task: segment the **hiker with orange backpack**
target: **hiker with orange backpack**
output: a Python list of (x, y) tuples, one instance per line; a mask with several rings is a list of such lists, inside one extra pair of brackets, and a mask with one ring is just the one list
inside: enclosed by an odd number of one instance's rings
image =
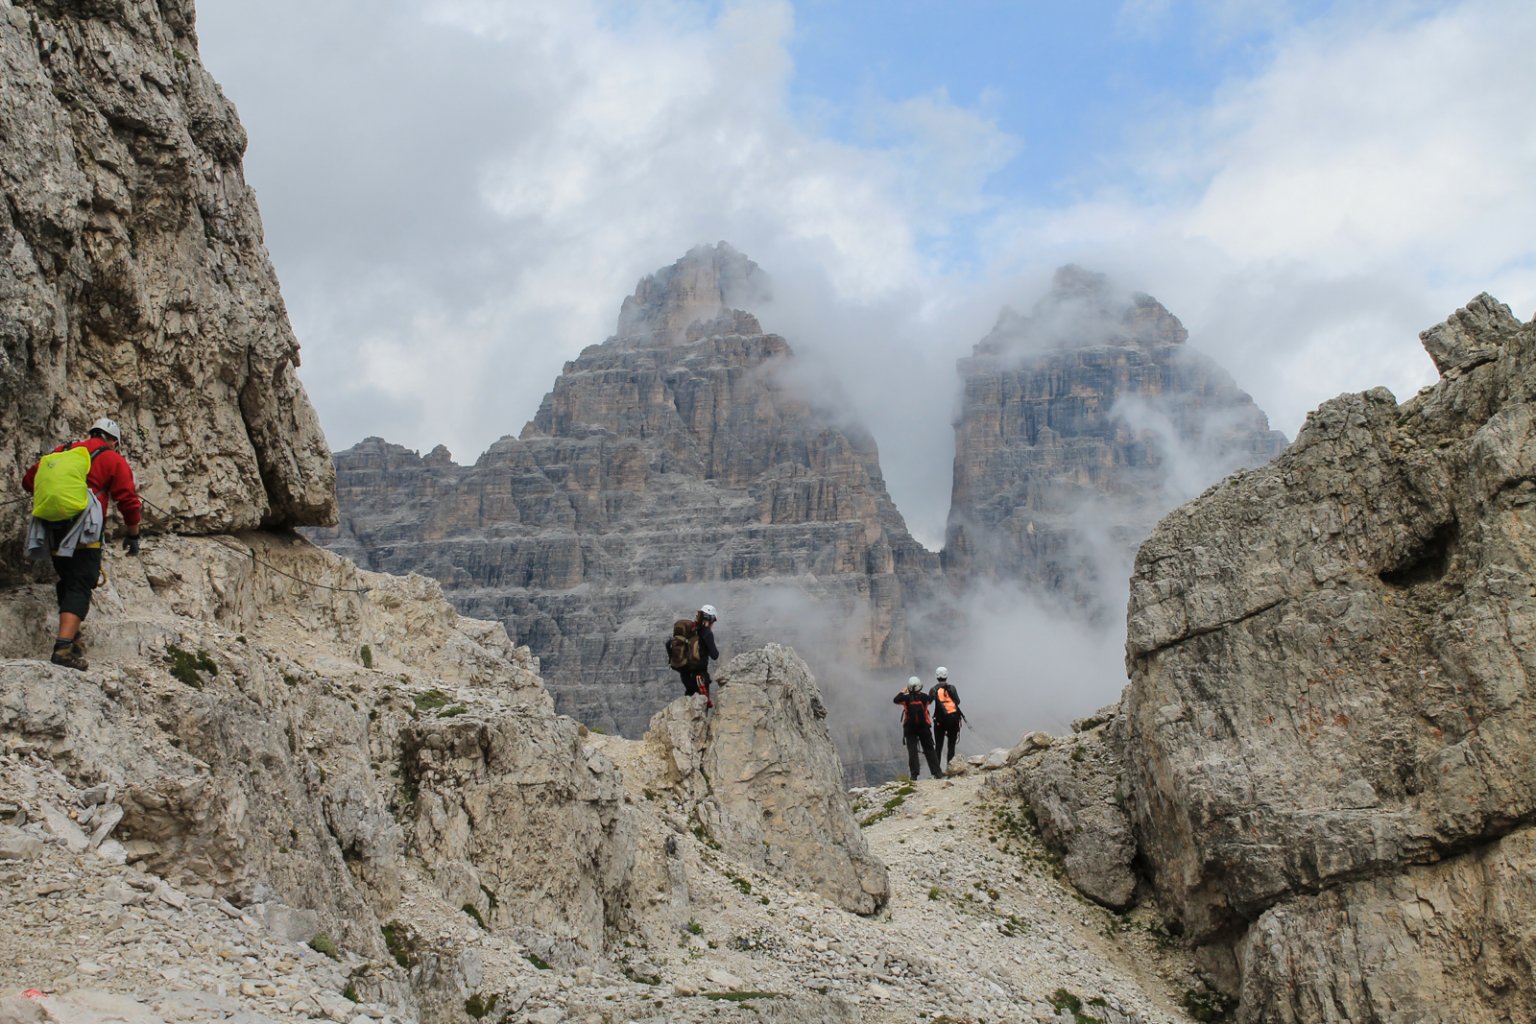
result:
[(50, 662), (79, 671), (88, 668), (79, 631), (90, 607), (92, 592), (100, 578), (106, 510), (109, 495), (124, 520), (124, 551), (131, 556), (140, 552), (140, 501), (129, 462), (118, 452), (121, 430), (113, 420), (104, 417), (93, 423), (84, 440), (60, 446), (38, 460), (23, 474), (23, 488), (33, 495), (33, 514), (25, 545), (25, 555), (35, 558), (49, 552), (57, 576), (58, 626)]
[[(964, 715), (960, 709), (958, 691), (949, 680), (947, 667), (940, 666), (935, 670), (936, 682), (929, 692), (933, 700), (933, 722), (934, 741), (938, 757), (946, 769), (954, 757), (956, 741)], [(948, 743), (948, 752), (945, 756), (946, 738)]]
[(932, 727), (928, 707), (933, 698), (922, 690), (920, 680), (915, 676), (911, 676), (905, 689), (897, 694), (892, 702), (903, 705), (902, 715), (903, 737), (909, 760), (909, 777), (915, 781), (919, 774), (918, 749), (920, 745), (933, 778), (938, 778), (941, 774), (934, 748)]
[(687, 696), (703, 693), (706, 699), (706, 711), (714, 707), (710, 691), (713, 683), (708, 670), (708, 661), (719, 659), (719, 651), (712, 632), (713, 624), (719, 619), (714, 605), (704, 604), (692, 619), (679, 619), (674, 623), (673, 634), (666, 641), (669, 666), (678, 672)]

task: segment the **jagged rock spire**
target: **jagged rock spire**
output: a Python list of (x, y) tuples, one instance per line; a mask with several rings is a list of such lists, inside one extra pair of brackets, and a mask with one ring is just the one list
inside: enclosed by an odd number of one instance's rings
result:
[[(625, 299), (618, 320), (617, 337), (642, 344), (661, 345), (679, 344), (687, 340), (688, 327), (768, 300), (769, 281), (757, 264), (723, 241), (716, 244), (696, 246), (674, 264), (644, 278), (631, 296)], [(750, 334), (759, 331), (754, 322)]]

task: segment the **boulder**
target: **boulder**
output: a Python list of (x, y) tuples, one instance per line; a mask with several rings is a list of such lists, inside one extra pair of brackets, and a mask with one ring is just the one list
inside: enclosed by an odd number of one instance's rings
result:
[(867, 916), (883, 908), (890, 894), (885, 866), (870, 853), (843, 784), (842, 767), (828, 731), (816, 681), (794, 650), (772, 644), (732, 659), (716, 677), (715, 710), (706, 712), (702, 697), (680, 698), (655, 715), (644, 740), (668, 767), (667, 780), (699, 827), (731, 856), (798, 887), (813, 890), (847, 910)]
[(1012, 769), (1012, 780), (1001, 785), (1031, 807), (1044, 842), (1061, 856), (1069, 880), (1082, 893), (1101, 905), (1119, 910), (1130, 906), (1136, 894), (1138, 877), (1134, 865), (1137, 848), (1129, 814), (1122, 803), (1123, 775), (1114, 717), (1095, 727), (1051, 743), (1039, 756), (1021, 761)]

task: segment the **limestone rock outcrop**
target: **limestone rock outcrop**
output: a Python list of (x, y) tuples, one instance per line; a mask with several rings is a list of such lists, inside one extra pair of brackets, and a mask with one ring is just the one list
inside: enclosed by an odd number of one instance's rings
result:
[(1122, 910), (1131, 905), (1137, 893), (1139, 876), (1136, 866), (1137, 842), (1125, 803), (1124, 769), (1121, 763), (1123, 717), (1115, 707), (1087, 723), (1080, 723), (1071, 736), (1045, 744), (1026, 736), (1008, 768), (991, 785), (1029, 805), (1044, 842), (1060, 855), (1068, 878), (1080, 892), (1106, 907)]
[(946, 572), (957, 587), (978, 579), (1012, 582), (1078, 605), (1096, 617), (1118, 618), (1121, 609), (1104, 595), (1120, 594), (1136, 548), (1166, 511), (1238, 467), (1264, 463), (1285, 445), (1284, 438), (1222, 368), (1184, 345), (1188, 333), (1176, 317), (1149, 295), (1122, 293), (1104, 276), (1070, 266), (1057, 271), (1051, 291), (1026, 318), (1006, 309), (991, 333), (960, 364), (963, 392), (956, 429), (953, 493), (943, 555)]
[[(509, 633), (538, 652), (542, 672), (561, 709), (592, 726), (638, 737), (653, 711), (679, 692), (660, 646), (674, 619), (709, 601), (721, 609), (720, 638), (728, 653), (776, 642), (793, 645), (827, 677), (889, 667), (905, 673), (914, 656), (907, 621), (909, 606), (937, 577), (937, 557), (913, 541), (885, 489), (876, 446), (868, 434), (810, 399), (788, 343), (730, 304), (760, 296), (768, 285), (755, 264), (723, 243), (695, 249), (675, 265), (641, 282), (620, 315), (620, 333), (570, 361), (521, 437), (498, 440), (473, 466), (455, 466), (440, 449), (424, 458), (375, 437), (336, 455), (342, 522), (314, 539), (378, 571), (422, 573), (437, 578), (462, 612), (506, 623)], [(860, 762), (858, 738), (843, 735), (845, 761)], [(834, 706), (843, 695), (830, 685), (825, 699)], [(888, 739), (870, 756), (890, 758)]]
[(1443, 377), (1402, 406), (1384, 389), (1338, 397), (1312, 413), (1292, 447), (1267, 467), (1237, 474), (1163, 520), (1138, 554), (1129, 612), (1124, 757), (1138, 842), (1159, 897), (1193, 939), (1225, 952), (1241, 1020), (1421, 1021), (1454, 1004), (1458, 1021), (1488, 1022), (1536, 1016), (1535, 950), (1527, 924), (1533, 910), (1531, 828), (1536, 819), (1536, 696), (1536, 324), (1522, 324), (1485, 294), (1422, 337)]
[(827, 712), (809, 668), (792, 650), (773, 644), (734, 658), (719, 675), (715, 710), (706, 713), (703, 697), (680, 698), (655, 715), (645, 739), (662, 767), (658, 784), (679, 792), (689, 815), (727, 854), (796, 886), (818, 892), (843, 908), (866, 916), (880, 910), (890, 897), (885, 866), (869, 852), (844, 786), (842, 768), (825, 722)]
[(635, 852), (631, 826), (622, 816), (621, 788), (616, 769), (604, 755), (583, 745), (577, 724), (568, 718), (551, 719), (545, 709), (531, 708), (495, 715), (431, 716), (406, 726), (401, 735), (403, 784), (415, 795), (411, 811), (413, 846), (424, 867), (452, 906), (473, 906), (489, 927), (526, 929), (581, 946), (592, 946), (594, 938), (621, 934), (626, 922), (622, 909)]
[[(14, 481), (40, 453), (80, 436), (97, 417), (109, 415), (122, 426), (153, 528), (200, 532), (334, 522), (334, 468), (316, 417), (296, 376), (299, 354), (266, 252), (254, 197), (241, 176), (245, 136), (233, 108), (198, 61), (191, 0), (146, 4), (118, 0), (76, 5), (17, 0), (0, 8), (0, 231), (0, 477)], [(0, 552), (18, 548), (25, 517), (9, 516)], [(0, 572), (16, 568), (0, 557)]]

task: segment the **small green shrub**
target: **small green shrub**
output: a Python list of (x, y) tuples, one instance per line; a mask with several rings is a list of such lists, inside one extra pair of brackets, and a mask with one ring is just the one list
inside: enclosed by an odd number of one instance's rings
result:
[(942, 895), (942, 891), (939, 886), (935, 885), (930, 887), (928, 891), (928, 899), (931, 901), (936, 901), (940, 899)]
[(465, 903), (461, 908), (464, 913), (477, 923), (481, 929), (485, 930), (487, 927), (478, 909), (471, 903)]
[(493, 994), (487, 1001), (478, 993), (474, 993), (465, 1003), (465, 1012), (472, 1018), (478, 1020), (483, 1018), (493, 1012), (500, 996)]
[(370, 646), (365, 644), (360, 648), (360, 659), (362, 664), (365, 669), (373, 669), (373, 655)]
[(400, 967), (408, 969), (414, 965), (415, 942), (408, 927), (397, 921), (392, 921), (382, 926), (381, 931), (389, 952)]
[(448, 718), (460, 716), (467, 713), (467, 709), (464, 705), (456, 704), (445, 708), (437, 713), (437, 718)]
[(179, 681), (195, 689), (201, 689), (204, 685), (199, 672), (206, 672), (211, 676), (217, 676), (218, 672), (217, 666), (205, 650), (199, 649), (195, 655), (173, 644), (166, 644), (166, 659), (170, 669), (170, 674)]
[(530, 950), (524, 954), (524, 958), (538, 970), (550, 970), (552, 966)]
[(717, 1001), (742, 1002), (757, 999), (772, 999), (783, 998), (782, 994), (778, 993), (759, 991), (730, 991), (724, 992), (703, 993), (704, 998)]
[(434, 710), (444, 707), (450, 703), (450, 698), (439, 690), (431, 689), (422, 693), (414, 694), (412, 700), (415, 707), (418, 712)]
[(313, 950), (326, 956), (333, 960), (339, 960), (339, 951), (334, 941), (326, 933), (319, 933), (312, 938), (308, 944)]
[(704, 931), (703, 927), (695, 918), (690, 918), (685, 928), (689, 934), (697, 936), (702, 935)]

